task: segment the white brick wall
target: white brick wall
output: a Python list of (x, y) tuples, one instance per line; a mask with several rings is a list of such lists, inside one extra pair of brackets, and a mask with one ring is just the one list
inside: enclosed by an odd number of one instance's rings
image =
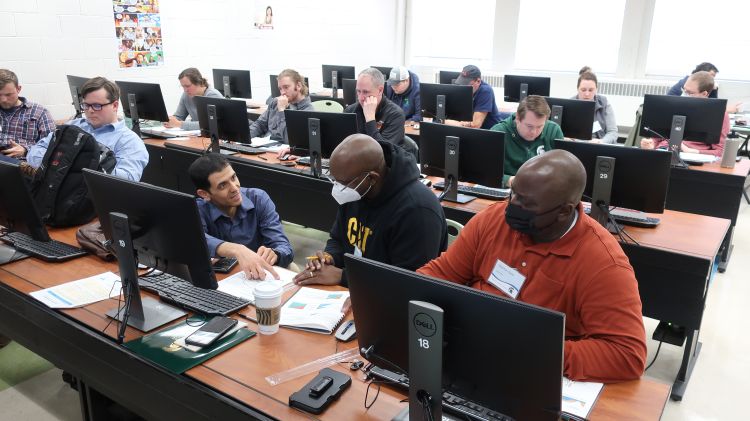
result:
[(119, 68), (111, 0), (0, 0), (0, 47), (3, 57), (1, 66), (14, 70), (21, 80), (24, 96), (46, 105), (56, 119), (67, 118), (72, 112), (65, 74), (88, 77), (99, 75), (116, 80), (127, 80), (160, 83), (168, 111), (173, 113), (181, 92), (177, 78), (180, 71), (191, 66), (199, 68), (210, 81), (212, 68), (250, 69), (254, 97), (263, 100), (270, 94), (269, 75), (277, 73), (284, 68), (295, 68), (309, 78), (313, 89), (322, 85), (321, 64), (354, 65), (358, 71), (370, 65), (396, 65), (396, 7), (398, 0), (367, 2), (360, 0), (286, 0), (273, 2), (275, 30), (260, 31), (253, 28), (256, 2), (247, 0), (162, 0), (160, 5), (166, 65), (158, 68)]

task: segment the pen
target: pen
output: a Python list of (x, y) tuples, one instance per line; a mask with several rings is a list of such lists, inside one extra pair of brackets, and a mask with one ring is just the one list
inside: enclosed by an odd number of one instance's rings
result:
[(268, 159), (261, 155), (257, 155), (257, 157), (265, 161), (269, 160)]
[[(310, 261), (317, 260), (320, 258), (316, 255), (312, 255), (314, 256), (307, 256), (306, 259)], [(328, 253), (323, 253), (325, 258), (328, 259), (333, 259), (332, 255), (331, 255)]]
[(257, 323), (257, 319), (249, 316), (242, 313), (237, 313), (238, 317), (239, 315), (240, 317), (251, 321)]

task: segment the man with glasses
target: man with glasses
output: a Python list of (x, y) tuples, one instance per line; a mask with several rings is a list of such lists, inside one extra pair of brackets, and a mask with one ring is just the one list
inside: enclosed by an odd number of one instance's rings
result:
[[(461, 232), (448, 251), (419, 269), (419, 273), (466, 285), (491, 293), (565, 313), (564, 376), (577, 381), (616, 382), (637, 379), (643, 374), (647, 354), (641, 304), (636, 278), (628, 259), (615, 239), (606, 229), (583, 212), (581, 198), (586, 182), (586, 172), (580, 161), (567, 151), (554, 150), (529, 160), (518, 170), (509, 200), (490, 207), (473, 217)], [(513, 320), (497, 320), (490, 323), (513, 323)]]
[(520, 102), (517, 111), (509, 117), (492, 127), (491, 130), (505, 132), (505, 151), (503, 185), (511, 188), (514, 177), (520, 166), (530, 159), (552, 149), (555, 139), (563, 139), (564, 135), (559, 125), (554, 122), (548, 120), (551, 113), (550, 107), (542, 96), (530, 95)]
[(404, 113), (401, 108), (384, 96), (385, 77), (377, 68), (368, 68), (359, 73), (356, 85), (357, 103), (350, 105), (345, 109), (345, 113), (355, 113), (357, 117), (357, 127), (359, 133), (366, 134), (378, 141), (383, 141), (398, 145), (403, 143), (405, 134), (404, 121), (405, 123)]
[[(116, 163), (111, 175), (134, 181), (139, 181), (143, 171), (148, 162), (149, 156), (144, 144), (140, 137), (127, 127), (124, 122), (118, 120), (119, 98), (120, 90), (116, 84), (102, 77), (95, 77), (85, 82), (81, 88), (81, 95), (83, 99), (81, 106), (86, 118), (71, 120), (67, 124), (79, 127), (92, 135), (97, 141), (110, 149), (114, 154)], [(35, 144), (29, 151), (27, 158), (29, 164), (33, 167), (39, 167), (42, 163), (43, 159), (52, 137), (52, 133)]]
[[(730, 121), (728, 113), (725, 113), (719, 143), (717, 144), (706, 144), (702, 142), (696, 141), (683, 140), (681, 144), (681, 152), (705, 154), (721, 157), (723, 153), (727, 137), (730, 131)], [(688, 96), (698, 98), (709, 98), (714, 86), (714, 78), (710, 71), (699, 71), (690, 75), (685, 82), (682, 91), (682, 96)], [(653, 149), (657, 148), (668, 149), (669, 139), (654, 138), (643, 138), (640, 143), (642, 149)]]
[(41, 105), (30, 101), (23, 97), (19, 96), (22, 88), (15, 73), (6, 69), (0, 69), (0, 150), (4, 156), (12, 158), (21, 158), (26, 155), (29, 148), (39, 140), (55, 130), (55, 123), (49, 111)]
[(333, 183), (332, 195), (340, 205), (324, 251), (318, 251), (303, 271), (293, 279), (298, 285), (317, 284), (347, 284), (343, 269), (343, 257), (346, 252), (410, 270), (414, 270), (440, 254), (447, 246), (447, 227), (443, 211), (434, 193), (419, 181), (419, 171), (413, 156), (399, 147), (387, 142), (378, 142), (368, 135), (356, 134), (348, 137), (333, 151), (330, 160), (330, 178)]

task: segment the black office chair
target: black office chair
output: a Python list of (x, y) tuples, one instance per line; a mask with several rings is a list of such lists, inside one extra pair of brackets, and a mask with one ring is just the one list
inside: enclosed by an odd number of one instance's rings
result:
[(398, 145), (408, 152), (414, 156), (417, 163), (419, 162), (419, 148), (417, 143), (413, 139), (406, 135), (405, 135), (402, 141)]

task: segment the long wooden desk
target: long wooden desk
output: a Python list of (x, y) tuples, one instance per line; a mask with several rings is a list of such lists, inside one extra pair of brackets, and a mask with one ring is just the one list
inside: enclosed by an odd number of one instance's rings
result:
[[(0, 267), (0, 331), (78, 378), (82, 409), (86, 420), (107, 419), (107, 408), (113, 400), (146, 419), (184, 419), (227, 420), (255, 418), (262, 419), (389, 419), (407, 405), (401, 401), (406, 395), (401, 391), (383, 386), (375, 404), (368, 411), (363, 407), (367, 385), (359, 372), (351, 372), (344, 364), (333, 367), (352, 376), (352, 387), (318, 418), (287, 406), (288, 396), (312, 378), (313, 373), (273, 387), (263, 378), (354, 346), (354, 343), (337, 345), (332, 336), (286, 329), (273, 336), (257, 336), (181, 375), (171, 374), (114, 342), (116, 328), (103, 314), (118, 304), (114, 298), (76, 309), (57, 311), (46, 307), (29, 296), (30, 292), (117, 268), (113, 263), (106, 263), (91, 255), (64, 263), (55, 264), (33, 259), (17, 261)], [(593, 420), (620, 419), (656, 420), (661, 417), (669, 392), (669, 385), (646, 379), (605, 386), (589, 418)], [(74, 229), (50, 230), (54, 238), (74, 244)], [(125, 340), (131, 340), (143, 334), (128, 327)], [(250, 329), (257, 328), (251, 321)]]
[[(687, 337), (682, 363), (672, 389), (672, 399), (681, 400), (700, 350), (699, 334), (708, 290), (708, 280), (715, 260), (730, 227), (730, 220), (674, 211), (668, 211), (657, 216), (663, 221), (656, 229), (627, 227), (626, 231), (638, 244), (623, 244), (638, 278), (644, 316), (686, 327)], [(337, 205), (330, 195), (331, 184), (327, 181), (310, 176), (308, 167), (281, 167), (275, 154), (267, 153), (261, 157), (238, 154), (229, 158), (243, 185), (262, 188), (271, 196), (282, 219), (328, 232), (335, 217)], [(192, 194), (196, 190), (184, 171), (205, 146), (206, 141), (198, 138), (177, 142), (147, 140), (151, 160), (142, 180)], [(446, 217), (465, 224), (478, 212), (495, 203), (484, 199), (477, 199), (467, 204), (442, 203)]]

